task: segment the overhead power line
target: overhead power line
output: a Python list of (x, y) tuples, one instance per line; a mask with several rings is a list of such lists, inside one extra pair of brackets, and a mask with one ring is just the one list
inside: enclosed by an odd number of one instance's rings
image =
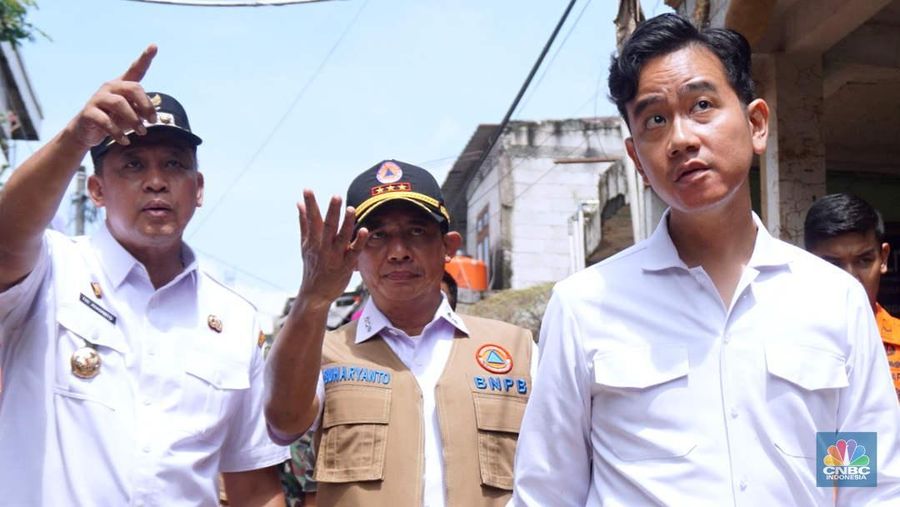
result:
[[(490, 138), (490, 142), (471, 172), (464, 182), (461, 188), (465, 188), (469, 185), (484, 163), (498, 141), (530, 84), (569, 15), (577, 0), (571, 0), (564, 11), (561, 17), (532, 67), (526, 79), (512, 103), (503, 119), (496, 129), (494, 133)], [(458, 196), (453, 203), (449, 203), (451, 207), (455, 207), (459, 198)], [(463, 191), (460, 195), (464, 195)]]
[(189, 237), (194, 237), (232, 190), (238, 182), (254, 164), (257, 158), (264, 150), (291, 114), (298, 103), (323, 70), (330, 59), (359, 19), (369, 0), (365, 0), (361, 5), (343, 31), (310, 77), (297, 93), (280, 118), (246, 164), (225, 189), (221, 195), (198, 222)]
[(217, 7), (252, 7), (283, 6), (297, 4), (326, 2), (327, 1), (338, 1), (336, 0), (259, 0), (247, 1), (209, 0), (129, 0), (136, 2), (186, 6)]

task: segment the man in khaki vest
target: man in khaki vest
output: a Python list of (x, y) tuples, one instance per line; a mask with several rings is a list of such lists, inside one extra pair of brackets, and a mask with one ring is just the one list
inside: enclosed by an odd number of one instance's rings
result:
[[(273, 438), (286, 442), (316, 424), (318, 449), (315, 471), (319, 505), (412, 506), (504, 506), (511, 496), (513, 460), (520, 423), (531, 386), (533, 343), (530, 332), (506, 323), (455, 314), (440, 289), (445, 264), (461, 244), (460, 234), (449, 231), (450, 218), (437, 183), (425, 169), (391, 159), (377, 164), (357, 177), (348, 188), (348, 206), (340, 226), (341, 198), (333, 197), (323, 221), (313, 193), (307, 190), (299, 207), (304, 273), (297, 301), (273, 346), (267, 364), (269, 379), (266, 413)], [(327, 334), (325, 328), (328, 306), (345, 288), (355, 267), (359, 271), (371, 295), (359, 320)]]

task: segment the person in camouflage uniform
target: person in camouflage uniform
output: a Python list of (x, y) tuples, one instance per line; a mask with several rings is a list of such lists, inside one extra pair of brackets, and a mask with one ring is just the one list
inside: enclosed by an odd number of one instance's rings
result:
[(306, 433), (290, 446), (291, 454), (291, 460), (284, 463), (279, 473), (288, 507), (313, 506), (317, 485), (313, 478), (313, 467), (316, 459), (313, 444), (314, 430)]

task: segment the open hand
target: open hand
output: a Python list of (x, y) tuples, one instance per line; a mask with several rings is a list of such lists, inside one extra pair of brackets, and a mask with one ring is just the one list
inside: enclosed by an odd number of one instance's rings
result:
[(343, 293), (355, 268), (357, 259), (368, 238), (368, 230), (364, 228), (359, 229), (354, 240), (353, 233), (355, 222), (355, 210), (349, 207), (344, 210), (343, 222), (339, 224), (342, 201), (337, 195), (331, 198), (324, 221), (322, 217), (313, 192), (307, 189), (303, 193), (303, 201), (298, 204), (303, 264), (303, 277), (299, 297), (311, 299), (318, 303), (329, 304)]

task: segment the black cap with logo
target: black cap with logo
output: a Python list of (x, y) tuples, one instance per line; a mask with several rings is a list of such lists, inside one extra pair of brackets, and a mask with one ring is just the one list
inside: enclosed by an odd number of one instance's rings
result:
[(356, 214), (357, 228), (363, 225), (366, 218), (376, 209), (385, 203), (398, 200), (404, 200), (420, 207), (439, 223), (443, 232), (449, 231), (450, 215), (445, 205), (440, 186), (429, 172), (417, 166), (396, 160), (385, 160), (368, 169), (354, 179), (347, 192), (347, 205), (355, 208)]
[[(174, 98), (166, 94), (155, 92), (148, 92), (148, 96), (157, 113), (157, 123), (143, 122), (148, 131), (152, 129), (170, 129), (180, 134), (191, 144), (195, 146), (202, 143), (202, 139), (191, 132), (190, 126), (187, 115), (182, 105)], [(94, 161), (103, 156), (116, 141), (111, 137), (106, 137), (102, 142), (91, 149), (91, 156)], [(128, 130), (125, 134), (129, 136), (134, 135), (134, 130)]]

